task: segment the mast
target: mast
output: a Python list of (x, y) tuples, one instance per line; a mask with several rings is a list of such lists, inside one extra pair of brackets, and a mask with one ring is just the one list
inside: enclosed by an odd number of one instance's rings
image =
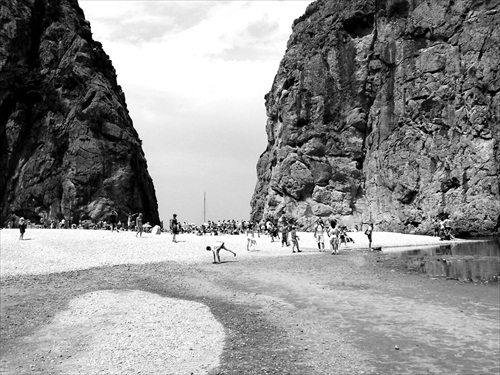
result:
[(206, 192), (204, 192), (204, 196), (203, 209), (203, 223), (207, 222), (206, 221)]

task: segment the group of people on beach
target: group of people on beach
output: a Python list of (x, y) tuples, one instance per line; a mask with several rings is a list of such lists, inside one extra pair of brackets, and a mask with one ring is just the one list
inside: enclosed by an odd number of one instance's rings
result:
[(436, 219), (435, 218), (434, 227), (434, 235), (435, 237), (439, 237), (441, 241), (444, 240), (454, 240), (455, 238), (452, 234), (452, 229), (451, 220), (448, 218), (440, 220)]
[[(314, 235), (316, 239), (318, 248), (320, 252), (325, 251), (325, 233), (329, 238), (331, 253), (333, 255), (339, 254), (341, 245), (344, 244), (346, 247), (349, 242), (355, 243), (353, 239), (347, 234), (348, 231), (347, 226), (340, 225), (337, 221), (332, 219), (326, 225), (322, 219), (318, 219), (314, 228)], [(365, 232), (369, 241), (369, 248), (371, 251), (373, 224), (371, 222)]]
[[(206, 225), (201, 225), (202, 230), (198, 229), (200, 235), (209, 234), (213, 235), (224, 234), (237, 234), (246, 233), (247, 239), (247, 251), (254, 251), (257, 243), (255, 235), (267, 234), (273, 242), (281, 240), (282, 247), (292, 246), (292, 253), (301, 252), (297, 232), (297, 225), (293, 219), (287, 218), (283, 215), (276, 222), (270, 219), (257, 223), (249, 221), (228, 221), (210, 222)], [(320, 252), (325, 252), (325, 233), (329, 238), (331, 255), (339, 254), (341, 245), (355, 242), (347, 233), (348, 229), (333, 219), (325, 222), (319, 217), (314, 226), (314, 235)], [(436, 219), (434, 225), (434, 236), (439, 236), (441, 241), (455, 239), (451, 233), (451, 220), (445, 219), (440, 221)], [(127, 230), (135, 230), (136, 237), (141, 237), (144, 231), (143, 214), (139, 213), (133, 214), (128, 215)], [(205, 250), (213, 252), (214, 263), (220, 263), (220, 251), (225, 250), (236, 256), (235, 252), (227, 248), (223, 241), (218, 241), (212, 246), (207, 246)], [(176, 243), (178, 234), (183, 231), (183, 227), (175, 215), (169, 220), (169, 229), (172, 236), (172, 242)], [(117, 211), (113, 209), (109, 215), (109, 228), (112, 232), (121, 230), (121, 223), (118, 219)], [(373, 250), (372, 245), (372, 237), (374, 228), (373, 223), (369, 223), (364, 233), (368, 237), (369, 250)], [(20, 234), (19, 240), (23, 240), (28, 223), (22, 216), (18, 223)], [(158, 235), (161, 229), (158, 225)]]

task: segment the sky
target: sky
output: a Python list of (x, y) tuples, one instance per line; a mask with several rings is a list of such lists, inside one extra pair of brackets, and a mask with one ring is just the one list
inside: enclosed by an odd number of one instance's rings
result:
[(161, 220), (167, 222), (175, 212), (181, 222), (200, 223), (204, 220), (249, 220), (250, 203), (257, 180), (256, 166), (258, 159), (267, 147), (265, 94), (269, 92), (285, 51), (293, 21), (302, 15), (310, 1), (295, 0), (227, 1), (208, 0), (160, 1), (129, 1), (78, 0), (91, 26), (94, 40), (101, 42), (117, 73), (118, 84), (122, 86), (131, 118), (142, 142), (150, 174), (155, 187)]

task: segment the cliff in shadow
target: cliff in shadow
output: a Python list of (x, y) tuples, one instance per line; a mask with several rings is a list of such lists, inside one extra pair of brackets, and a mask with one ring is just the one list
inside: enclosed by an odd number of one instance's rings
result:
[(156, 195), (139, 138), (128, 112), (123, 92), (117, 82), (114, 68), (99, 42), (93, 40), (90, 27), (76, 0), (17, 0), (0, 2), (0, 140), (0, 226), (15, 216), (23, 216), (38, 222), (41, 217), (59, 219), (75, 222), (82, 219), (106, 219), (112, 208), (116, 209), (123, 221), (129, 212), (143, 212), (146, 220), (155, 223), (159, 222)]
[(268, 146), (257, 164), (258, 181), (251, 204), (253, 220), (284, 215), (293, 217), (304, 227), (310, 227), (317, 218), (334, 218), (350, 226), (374, 221), (376, 229), (403, 232), (430, 233), (434, 219), (450, 218), (459, 235), (484, 235), (498, 233), (500, 221), (500, 70), (500, 2), (464, 0), (448, 1), (395, 0), (361, 1), (334, 1), (318, 0), (310, 5), (303, 16), (295, 21), (285, 54), (270, 91), (266, 96)]

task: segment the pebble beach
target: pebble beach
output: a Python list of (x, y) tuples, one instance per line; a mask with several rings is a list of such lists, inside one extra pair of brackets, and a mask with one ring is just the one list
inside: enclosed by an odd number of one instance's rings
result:
[[(192, 234), (182, 234), (178, 236), (178, 243), (173, 243), (171, 234), (164, 232), (160, 235), (145, 233), (139, 238), (131, 231), (112, 232), (104, 230), (36, 229), (28, 229), (24, 240), (19, 240), (19, 231), (15, 229), (2, 229), (0, 233), (1, 256), (0, 271), (1, 277), (14, 275), (43, 274), (86, 269), (96, 267), (124, 264), (142, 264), (171, 261), (185, 263), (209, 262), (213, 259), (211, 253), (205, 250), (207, 246), (222, 240), (227, 247), (237, 253), (238, 259), (242, 261), (248, 257), (305, 256), (312, 253), (317, 254), (317, 245), (312, 232), (299, 232), (299, 243), (303, 254), (293, 254), (289, 248), (281, 246), (280, 241), (272, 243), (267, 235), (256, 236), (257, 245), (255, 251), (247, 252), (246, 247), (246, 235), (199, 236)], [(430, 246), (442, 243), (437, 237), (386, 232), (374, 232), (372, 246), (387, 249), (406, 247)], [(369, 249), (367, 237), (361, 232), (350, 232), (349, 235), (355, 242), (341, 247), (341, 251), (360, 251)], [(232, 255), (223, 251), (221, 254), (222, 258)], [(325, 246), (328, 252), (328, 239), (325, 235)]]
[[(450, 297), (455, 293), (477, 296), (477, 290), (459, 286), (442, 296), (427, 293), (435, 288), (426, 284), (429, 279), (420, 278), (410, 282), (393, 273), (382, 272), (373, 264), (377, 251), (369, 257), (367, 236), (360, 232), (348, 233), (355, 242), (341, 247), (340, 255), (331, 255), (327, 241), (325, 252), (319, 252), (313, 233), (298, 232), (302, 253), (297, 253), (264, 235), (256, 236), (256, 250), (246, 251), (246, 235), (202, 236), (181, 233), (176, 244), (169, 233), (156, 234), (146, 233), (140, 238), (130, 231), (113, 232), (101, 230), (27, 229), (24, 240), (19, 240), (19, 230), (3, 228), (0, 232), (0, 270), (2, 333), (0, 344), (0, 374), (49, 374), (70, 375), (135, 373), (148, 374), (228, 374), (262, 373), (321, 374), (330, 371), (349, 374), (394, 373), (420, 374), (422, 370), (442, 369), (442, 361), (420, 361), (430, 353), (442, 351), (441, 355), (448, 356), (450, 346), (459, 353), (468, 353), (466, 368), (477, 369), (477, 374), (499, 368), (498, 361), (484, 357), (490, 350), (497, 351), (499, 327), (494, 325), (497, 303), (490, 298), (498, 289), (482, 289), (484, 304), (455, 306), (460, 299)], [(430, 246), (443, 243), (437, 237), (380, 232), (374, 232), (372, 245), (385, 251)], [(212, 254), (204, 248), (222, 240), (237, 256), (221, 250), (222, 264), (212, 264)], [(394, 343), (401, 353), (416, 343), (424, 350), (420, 355), (393, 359)], [(374, 348), (380, 352), (375, 358), (368, 353)], [(474, 342), (477, 348), (470, 354), (469, 342)], [(328, 353), (331, 344), (335, 342), (335, 353)], [(473, 322), (466, 319), (471, 313), (477, 316)], [(436, 344), (439, 337), (446, 338), (444, 343)], [(391, 327), (393, 322), (399, 325), (395, 331)], [(445, 298), (449, 305), (440, 305)], [(361, 337), (364, 344), (355, 344)], [(367, 342), (370, 349), (361, 349)]]

